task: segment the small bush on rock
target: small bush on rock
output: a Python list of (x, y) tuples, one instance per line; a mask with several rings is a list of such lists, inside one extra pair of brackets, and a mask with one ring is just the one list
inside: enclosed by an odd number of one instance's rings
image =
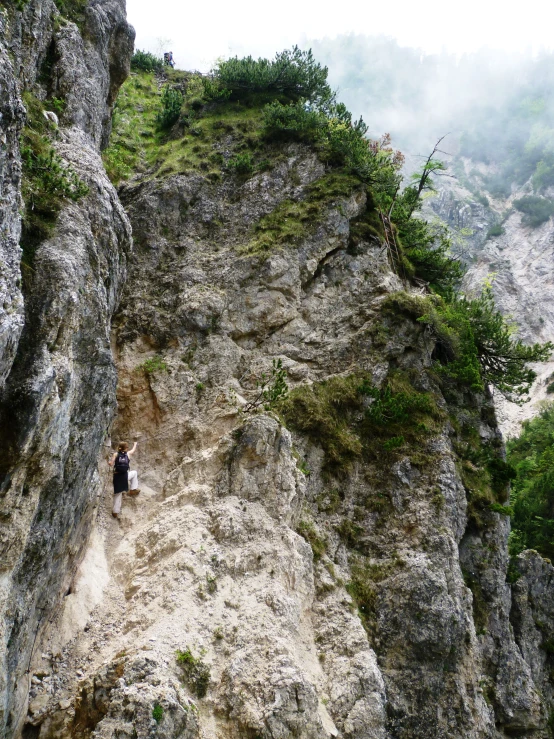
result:
[(163, 68), (163, 61), (152, 53), (140, 50), (136, 50), (131, 60), (131, 69), (136, 71), (151, 72), (160, 72)]
[(513, 204), (516, 209), (524, 214), (522, 218), (523, 225), (528, 226), (532, 228), (536, 228), (548, 220), (554, 213), (554, 202), (542, 197), (529, 195), (513, 201)]
[(157, 118), (157, 123), (161, 129), (169, 129), (179, 119), (184, 98), (181, 92), (167, 85), (163, 89), (161, 101), (161, 108)]
[(182, 670), (184, 680), (192, 691), (195, 693), (198, 698), (203, 698), (206, 696), (210, 680), (210, 671), (208, 666), (199, 657), (195, 657), (189, 647), (184, 651), (177, 650), (176, 655), (176, 659), (178, 664)]

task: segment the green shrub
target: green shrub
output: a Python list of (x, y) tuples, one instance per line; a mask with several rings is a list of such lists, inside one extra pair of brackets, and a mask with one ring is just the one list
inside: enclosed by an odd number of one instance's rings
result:
[(274, 410), (287, 396), (288, 392), (288, 386), (286, 382), (287, 374), (285, 369), (283, 368), (281, 359), (273, 359), (272, 366), (269, 376), (263, 372), (260, 379), (257, 383), (257, 396), (243, 407), (242, 412), (247, 413), (263, 408), (266, 411)]
[(452, 258), (450, 251), (451, 245), (447, 228), (439, 222), (429, 223), (419, 216), (422, 202), (416, 186), (409, 186), (392, 201), (390, 192), (380, 193), (379, 200), (383, 210), (391, 210), (391, 217), (395, 226), (396, 240), (399, 247), (402, 260), (396, 271), (404, 277), (416, 277), (426, 282), (433, 291), (448, 299), (454, 295), (460, 285), (463, 274), (463, 270), (459, 261)]
[(148, 359), (138, 366), (137, 369), (144, 371), (148, 376), (157, 372), (166, 372), (168, 368), (162, 357), (160, 355), (156, 355)]
[(550, 394), (554, 393), (554, 382), (550, 382), (547, 387), (546, 390), (547, 393)]
[(176, 655), (176, 660), (182, 671), (184, 680), (192, 691), (195, 693), (198, 698), (203, 698), (206, 696), (210, 680), (210, 671), (208, 666), (204, 663), (200, 657), (195, 657), (189, 647), (184, 651), (177, 650)]
[(513, 204), (517, 210), (523, 213), (522, 221), (523, 225), (535, 228), (539, 226), (543, 223), (549, 220), (554, 213), (554, 202), (543, 197), (529, 195), (513, 201)]
[(326, 118), (322, 112), (308, 108), (303, 103), (292, 103), (284, 105), (278, 101), (266, 105), (263, 112), (265, 132), (266, 136), (271, 139), (288, 139), (315, 142), (323, 138), (327, 124)]
[(250, 56), (240, 59), (236, 57), (219, 63), (213, 72), (213, 76), (223, 88), (230, 90), (233, 98), (240, 98), (255, 93), (270, 93), (276, 97), (282, 96), (294, 101), (302, 100), (320, 104), (332, 99), (332, 93), (327, 83), (328, 70), (315, 61), (311, 51), (302, 51), (296, 46), (291, 50), (286, 50), (277, 54), (274, 60), (261, 59), (255, 60)]
[(208, 101), (223, 101), (229, 98), (231, 94), (231, 90), (222, 87), (219, 81), (211, 76), (202, 76), (201, 81), (203, 88), (203, 96)]
[(163, 69), (163, 60), (149, 52), (138, 50), (133, 55), (131, 62), (131, 69), (136, 71), (149, 72), (161, 72)]
[(248, 151), (237, 153), (227, 161), (227, 167), (229, 171), (235, 172), (240, 175), (250, 175), (254, 170), (254, 164), (252, 154)]
[(166, 85), (163, 90), (161, 100), (161, 109), (158, 114), (157, 119), (157, 123), (161, 129), (169, 129), (179, 119), (184, 98), (181, 92), (173, 88), (169, 85)]
[(509, 517), (513, 516), (513, 508), (510, 506), (505, 506), (498, 503), (494, 503), (489, 506), (490, 510)]
[(439, 297), (422, 299), (391, 296), (384, 305), (393, 305), (412, 314), (433, 332), (437, 340), (435, 355), (443, 374), (476, 390), (482, 389), (485, 384), (491, 385), (513, 402), (522, 402), (537, 375), (529, 366), (530, 362), (547, 361), (554, 348), (550, 342), (526, 346), (514, 336), (513, 330), (495, 306), (491, 288), (486, 286), (479, 297), (471, 299), (453, 295), (449, 302)]
[(496, 237), (500, 236), (504, 234), (505, 230), (501, 224), (498, 223), (491, 225), (487, 232), (487, 238)]

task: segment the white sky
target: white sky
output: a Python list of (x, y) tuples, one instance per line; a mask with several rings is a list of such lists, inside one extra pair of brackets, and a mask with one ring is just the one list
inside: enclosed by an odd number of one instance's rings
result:
[(445, 0), (391, 0), (387, 3), (368, 0), (279, 0), (264, 3), (259, 0), (212, 0), (208, 3), (177, 0), (127, 0), (128, 18), (137, 31), (136, 47), (158, 53), (164, 50), (173, 50), (178, 68), (208, 70), (218, 57), (250, 54), (272, 57), (275, 52), (296, 44), (303, 45), (307, 39), (318, 39), (351, 32), (369, 35), (382, 34), (396, 38), (401, 45), (419, 47), (428, 52), (438, 52), (443, 48), (460, 54), (473, 51), (484, 46), (516, 51), (554, 49), (554, 2), (547, 0), (468, 0), (454, 4)]

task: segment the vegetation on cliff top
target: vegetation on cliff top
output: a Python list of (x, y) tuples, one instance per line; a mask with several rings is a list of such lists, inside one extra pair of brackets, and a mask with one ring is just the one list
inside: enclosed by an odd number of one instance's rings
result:
[[(179, 172), (199, 172), (215, 184), (226, 175), (242, 180), (275, 165), (284, 158), (283, 143), (294, 141), (309, 145), (326, 167), (326, 174), (293, 198), (285, 200), (252, 227), (250, 237), (240, 249), (241, 253), (266, 255), (277, 248), (294, 246), (314, 231), (328, 207), (360, 188), (367, 192), (366, 213), (352, 229), (383, 238), (388, 227), (387, 245), (393, 241), (396, 251), (390, 262), (403, 279), (423, 281), (437, 297), (417, 305), (416, 316), (437, 338), (436, 361), (441, 375), (478, 391), (491, 384), (515, 402), (525, 397), (535, 376), (528, 363), (546, 359), (553, 347), (549, 344), (526, 347), (513, 335), (513, 330), (495, 308), (489, 288), (474, 298), (461, 297), (458, 292), (463, 271), (459, 262), (451, 257), (448, 232), (427, 223), (420, 215), (422, 196), (433, 188), (432, 176), (444, 168), (433, 152), (411, 184), (401, 190), (403, 156), (392, 149), (388, 135), (371, 141), (364, 119), (355, 120), (343, 104), (338, 102), (327, 81), (327, 69), (316, 62), (312, 54), (295, 49), (277, 54), (274, 60), (235, 57), (219, 63), (209, 76), (167, 70), (161, 77), (142, 70), (125, 84), (116, 106), (112, 141), (104, 156), (108, 172), (116, 182), (136, 172), (148, 177), (163, 177)], [(132, 62), (135, 69), (155, 68), (156, 61), (139, 51)]]

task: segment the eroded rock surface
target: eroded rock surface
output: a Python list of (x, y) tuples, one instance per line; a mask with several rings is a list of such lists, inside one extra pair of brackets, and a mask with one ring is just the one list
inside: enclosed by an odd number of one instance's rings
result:
[[(126, 22), (123, 2), (98, 2), (89, 4), (80, 31), (74, 23), (62, 19), (53, 2), (30, 0), (20, 12), (11, 6), (0, 15), (2, 95), (1, 216), (3, 258), (1, 284), (3, 307), (0, 332), (0, 375), (5, 382), (0, 405), (2, 473), (0, 535), (2, 585), (0, 599), (0, 736), (18, 736), (25, 718), (30, 676), (28, 670), (37, 636), (48, 623), (70, 583), (91, 529), (93, 504), (98, 491), (97, 456), (113, 413), (116, 376), (109, 344), (109, 325), (125, 274), (131, 242), (130, 225), (102, 165), (98, 147), (109, 131), (112, 101), (128, 70), (133, 34)], [(20, 273), (20, 163), (17, 138), (26, 114), (21, 101), (23, 91), (66, 99), (67, 108), (54, 141), (57, 151), (89, 188), (88, 196), (63, 208), (52, 234), (24, 258)]]
[[(114, 328), (119, 374), (119, 411), (112, 437), (138, 437), (142, 494), (125, 502), (121, 522), (109, 517), (110, 493), (106, 493), (98, 524), (111, 576), (84, 629), (54, 633), (41, 645), (57, 686), (35, 719), (42, 739), (64, 734), (77, 737), (153, 736), (230, 737), (341, 737), (351, 739), (547, 737), (547, 712), (533, 668), (522, 655), (511, 626), (511, 589), (506, 581), (508, 525), (499, 513), (470, 510), (456, 451), (456, 433), (444, 417), (434, 433), (423, 437), (419, 449), (357, 461), (339, 477), (329, 476), (322, 447), (302, 434), (287, 431), (273, 414), (241, 412), (256, 395), (256, 382), (280, 358), (292, 387), (365, 372), (380, 386), (391, 371), (409, 377), (418, 391), (431, 393), (439, 407), (461, 422), (473, 417), (482, 440), (500, 445), (491, 398), (462, 395), (445, 399), (429, 373), (433, 342), (420, 325), (387, 299), (404, 286), (391, 271), (378, 239), (352, 239), (352, 223), (366, 207), (363, 191), (327, 204), (316, 230), (296, 247), (257, 257), (240, 252), (252, 224), (286, 197), (302, 197), (303, 189), (324, 173), (311, 151), (292, 145), (278, 166), (243, 183), (231, 176), (215, 184), (198, 173), (127, 185), (121, 193), (138, 241), (130, 276)], [(91, 705), (94, 684), (104, 685), (106, 670), (122, 673), (102, 693), (102, 708), (83, 722), (83, 706)], [(70, 599), (82, 599), (90, 586), (85, 572)], [(36, 685), (34, 701), (44, 694), (44, 686)], [(136, 678), (136, 665), (150, 665)]]

